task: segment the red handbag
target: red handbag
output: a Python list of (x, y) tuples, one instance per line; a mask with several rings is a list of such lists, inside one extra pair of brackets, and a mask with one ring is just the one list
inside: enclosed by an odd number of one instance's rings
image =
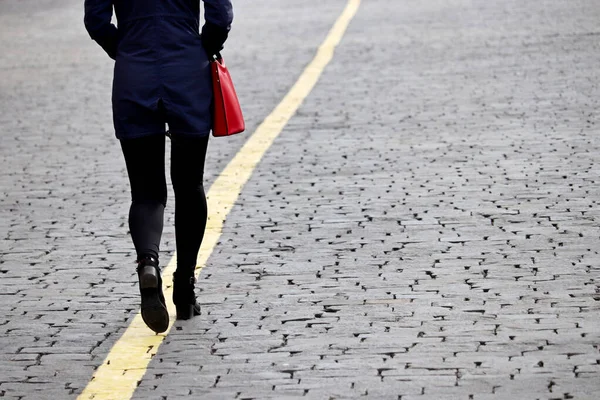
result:
[(230, 74), (224, 62), (223, 58), (218, 58), (211, 62), (211, 67), (214, 99), (213, 126), (212, 134), (216, 137), (228, 136), (245, 131), (245, 123), (240, 105)]

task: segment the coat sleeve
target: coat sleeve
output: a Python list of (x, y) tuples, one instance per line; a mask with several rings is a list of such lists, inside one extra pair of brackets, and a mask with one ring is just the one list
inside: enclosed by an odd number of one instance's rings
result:
[(118, 29), (111, 21), (113, 13), (113, 0), (85, 0), (84, 7), (84, 24), (91, 38), (97, 42), (113, 60), (115, 60), (118, 40)]
[(232, 4), (230, 0), (203, 0), (205, 13), (204, 15), (206, 22), (228, 30), (230, 29), (233, 18), (233, 11)]

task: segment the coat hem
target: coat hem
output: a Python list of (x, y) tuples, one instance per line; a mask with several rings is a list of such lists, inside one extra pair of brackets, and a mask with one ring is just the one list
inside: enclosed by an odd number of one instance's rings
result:
[(124, 140), (133, 139), (151, 136), (156, 135), (166, 135), (166, 131), (149, 131), (147, 132), (138, 133), (132, 134), (125, 134), (116, 132), (115, 135), (119, 140)]
[[(115, 135), (117, 139), (122, 140), (134, 139), (156, 135), (165, 135), (168, 133), (165, 131), (148, 131), (146, 132), (131, 134), (116, 133)], [(175, 131), (169, 130), (170, 136), (200, 137), (205, 137), (210, 135), (211, 131), (210, 129), (205, 131), (188, 132), (182, 131)]]
[(173, 130), (169, 130), (171, 136), (175, 136), (196, 137), (205, 137), (210, 135), (211, 129), (204, 131), (189, 132)]

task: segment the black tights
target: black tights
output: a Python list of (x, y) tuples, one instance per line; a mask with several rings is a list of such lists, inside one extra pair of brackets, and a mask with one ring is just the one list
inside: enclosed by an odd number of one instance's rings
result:
[[(136, 139), (121, 140), (121, 146), (125, 159), (131, 187), (132, 202), (129, 215), (129, 227), (138, 258), (152, 256), (158, 259), (160, 241), (163, 228), (163, 219), (167, 198), (167, 190), (165, 174), (165, 135), (154, 135)], [(207, 206), (203, 183), (204, 166), (208, 141), (208, 136), (204, 138), (173, 136), (171, 146), (171, 178), (175, 195), (175, 231), (177, 258), (177, 269), (179, 273), (193, 273), (198, 253), (205, 231), (207, 216)]]

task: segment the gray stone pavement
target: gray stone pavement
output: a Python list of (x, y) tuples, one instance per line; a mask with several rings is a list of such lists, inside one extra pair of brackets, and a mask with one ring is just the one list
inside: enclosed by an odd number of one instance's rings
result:
[[(204, 316), (175, 326), (153, 361), (133, 398), (142, 399), (209, 398), (220, 399), (348, 398), (423, 399), (597, 399), (600, 389), (599, 256), (600, 144), (597, 125), (600, 6), (594, 1), (533, 1), (433, 0), (425, 2), (365, 0), (319, 84), (261, 162), (229, 217), (221, 241), (202, 274), (199, 291)], [(0, 1), (0, 119), (3, 129), (0, 163), (2, 234), (0, 268), (0, 396), (13, 399), (75, 398), (137, 309), (136, 285), (126, 225), (128, 190), (123, 163), (110, 125), (110, 64), (81, 30), (81, 2)], [(252, 131), (292, 85), (346, 2), (339, 0), (323, 2), (262, 0), (236, 3), (236, 26), (226, 53)], [(247, 136), (212, 142), (207, 167), (208, 186)], [(174, 242), (170, 226), (165, 233), (163, 260), (168, 260)]]

